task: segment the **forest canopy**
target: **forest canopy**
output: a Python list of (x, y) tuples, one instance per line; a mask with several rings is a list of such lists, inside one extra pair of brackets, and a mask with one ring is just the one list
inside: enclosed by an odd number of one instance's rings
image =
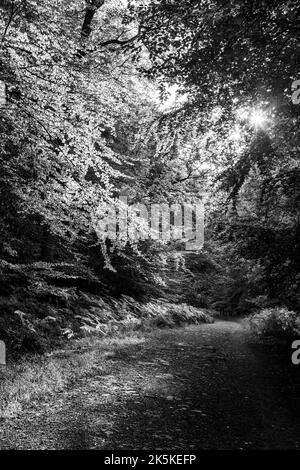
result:
[[(5, 87), (5, 98), (0, 105), (0, 252), (3, 282), (10, 286), (11, 278), (5, 270), (48, 262), (48, 269), (56, 271), (57, 264), (68, 263), (74, 280), (80, 269), (101, 281), (113, 296), (128, 294), (139, 298), (173, 296), (174, 301), (187, 301), (195, 306), (239, 314), (248, 314), (261, 308), (283, 305), (298, 312), (300, 308), (300, 228), (299, 105), (295, 96), (299, 74), (299, 1), (259, 1), (168, 0), (127, 1), (115, 0), (48, 0), (2, 0), (0, 4), (0, 81)], [(205, 199), (205, 248), (195, 253), (185, 253), (182, 242), (148, 239), (139, 241), (101, 238), (95, 229), (94, 219), (105, 214), (107, 204), (115, 208), (120, 196), (126, 195), (130, 204), (183, 204)], [(170, 271), (177, 276), (176, 296), (169, 283)], [(4, 295), (15, 295), (9, 286)], [(133, 227), (139, 223), (132, 215)]]

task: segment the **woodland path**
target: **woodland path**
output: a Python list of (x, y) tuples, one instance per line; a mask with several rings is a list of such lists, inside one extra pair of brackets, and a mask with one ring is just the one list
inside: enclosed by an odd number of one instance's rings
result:
[(54, 396), (46, 403), (33, 404), (23, 416), (4, 423), (0, 437), (0, 448), (5, 449), (133, 449), (138, 450), (259, 449), (300, 448), (300, 368), (291, 364), (290, 351), (281, 354), (272, 346), (255, 342), (241, 323), (232, 321), (218, 321), (214, 324), (173, 330), (162, 330), (151, 333), (142, 344), (125, 346), (111, 358), (109, 374), (96, 367), (88, 378), (83, 378), (58, 396)]

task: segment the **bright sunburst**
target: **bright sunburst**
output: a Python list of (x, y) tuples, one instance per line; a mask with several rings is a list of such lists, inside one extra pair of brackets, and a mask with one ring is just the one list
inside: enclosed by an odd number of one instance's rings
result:
[(265, 125), (267, 121), (267, 117), (263, 111), (261, 110), (253, 110), (250, 115), (250, 122), (254, 127), (261, 128)]

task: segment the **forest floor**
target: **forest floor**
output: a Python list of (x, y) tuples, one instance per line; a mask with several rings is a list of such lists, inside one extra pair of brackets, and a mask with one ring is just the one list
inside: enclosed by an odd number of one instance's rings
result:
[(108, 450), (135, 449), (155, 450), (204, 449), (257, 449), (300, 448), (300, 366), (292, 366), (289, 352), (280, 355), (274, 347), (255, 341), (241, 322), (227, 321), (217, 321), (216, 323), (171, 330), (156, 331), (145, 337), (144, 341), (125, 345), (116, 350), (109, 358), (109, 367), (104, 368), (100, 358), (87, 377), (80, 378), (66, 389), (46, 399), (31, 403), (18, 418), (2, 419), (0, 433), (0, 449), (104, 449)]

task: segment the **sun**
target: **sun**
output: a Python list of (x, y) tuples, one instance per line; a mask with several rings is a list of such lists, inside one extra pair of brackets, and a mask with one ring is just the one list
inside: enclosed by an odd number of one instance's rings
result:
[(262, 128), (266, 124), (267, 118), (265, 114), (262, 110), (253, 110), (250, 115), (250, 122), (254, 127), (259, 128), (257, 127)]
[(236, 117), (238, 122), (250, 123), (250, 125), (256, 128), (263, 128), (266, 124), (268, 120), (268, 118), (265, 112), (261, 109), (257, 108), (252, 108), (247, 106), (245, 107), (239, 107), (236, 111)]

